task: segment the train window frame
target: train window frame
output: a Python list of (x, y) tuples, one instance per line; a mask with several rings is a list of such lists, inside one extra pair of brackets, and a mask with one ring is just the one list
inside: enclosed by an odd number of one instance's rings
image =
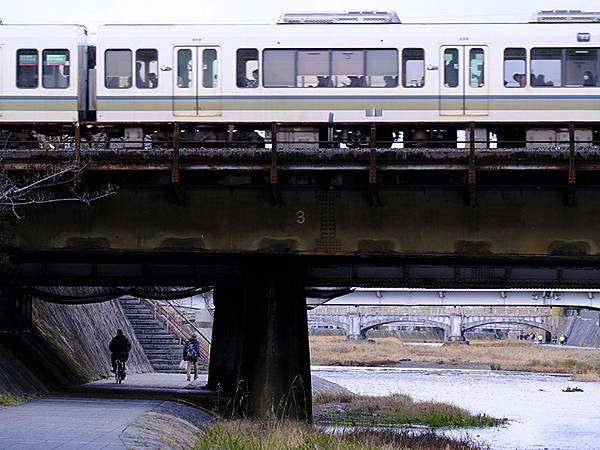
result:
[[(444, 86), (447, 88), (456, 88), (460, 87), (461, 73), (461, 64), (459, 52), (459, 49), (455, 47), (449, 47), (444, 50), (443, 56), (444, 60), (444, 72), (443, 76), (444, 82)], [(452, 56), (449, 60), (446, 55), (450, 55)], [(454, 66), (449, 65), (454, 61)]]
[(334, 87), (332, 82), (331, 51), (328, 49), (296, 49), (296, 73), (296, 87), (304, 88), (323, 87)]
[[(159, 51), (155, 48), (138, 48), (135, 53), (135, 67), (136, 65), (135, 76), (136, 81), (135, 85), (137, 89), (157, 89), (159, 85), (160, 72), (159, 67)], [(140, 58), (140, 52), (145, 52), (149, 54), (154, 53), (154, 58)], [(156, 78), (150, 78), (153, 73)], [(143, 71), (138, 70), (139, 66)], [(156, 67), (152, 71), (152, 66)]]
[[(260, 85), (260, 64), (259, 57), (260, 53), (257, 48), (239, 48), (236, 52), (236, 87), (247, 89), (258, 88)], [(248, 64), (256, 61), (256, 65), (254, 68), (254, 64)], [(254, 78), (254, 72), (256, 72), (256, 78)]]
[(485, 87), (486, 80), (485, 79), (485, 52), (484, 48), (478, 47), (474, 47), (469, 49), (469, 88), (476, 89)]
[[(133, 50), (126, 48), (112, 48), (110, 49), (106, 49), (104, 53), (104, 85), (106, 89), (129, 89), (133, 87)], [(129, 52), (129, 73), (124, 75), (112, 75), (113, 71), (109, 73), (109, 69), (113, 69), (108, 65), (108, 57), (109, 53), (118, 52)], [(121, 85), (121, 81), (126, 81), (125, 85)], [(114, 81), (117, 81), (117, 85), (114, 87)], [(109, 78), (111, 79), (111, 83), (109, 83)], [(125, 78), (125, 80), (121, 80), (121, 78)]]
[[(196, 76), (195, 73), (196, 68), (194, 66), (194, 53), (191, 48), (178, 48), (176, 58), (177, 66), (176, 72), (177, 88), (180, 89), (187, 89), (194, 88), (194, 84)], [(180, 56), (188, 54), (189, 59), (182, 59)]]
[[(63, 49), (44, 49), (42, 52), (42, 87), (45, 89), (68, 89), (70, 86), (70, 53), (69, 49), (61, 48)], [(55, 52), (55, 56), (59, 52), (64, 52), (65, 56), (64, 64), (62, 64), (63, 68), (63, 73), (62, 78), (66, 80), (66, 85), (62, 86), (52, 85), (47, 85), (47, 79), (46, 77), (50, 75), (45, 73), (46, 67), (50, 65), (47, 62), (47, 53)], [(57, 80), (61, 80), (58, 77)]]
[[(269, 48), (262, 51), (262, 85), (266, 88), (295, 88), (297, 79), (296, 73), (297, 59), (295, 49), (287, 49)], [(271, 84), (272, 80), (281, 81), (286, 81), (286, 77), (281, 76), (284, 71), (271, 71), (268, 65), (272, 55), (287, 56), (284, 60), (288, 72), (283, 74), (287, 76), (287, 83), (278, 84)]]
[[(366, 87), (365, 67), (366, 63), (366, 51), (363, 49), (332, 49), (330, 52), (330, 70), (332, 87), (340, 88), (341, 87), (348, 87), (352, 88), (359, 87)], [(352, 64), (344, 62), (353, 59), (348, 55), (356, 55), (358, 60), (360, 71), (352, 68)]]
[[(564, 48), (556, 47), (536, 47), (530, 49), (529, 55), (530, 85), (533, 88), (543, 88), (547, 87), (554, 88), (564, 87), (564, 69), (565, 55)], [(538, 73), (537, 68), (534, 72), (534, 61), (559, 61), (560, 66), (556, 72), (559, 76), (558, 81), (546, 80), (547, 73)], [(545, 52), (547, 57), (552, 53), (554, 53), (561, 56), (558, 58), (555, 57), (546, 59), (538, 58), (536, 52), (540, 52)], [(544, 55), (540, 53), (540, 57)]]
[[(365, 74), (367, 82), (365, 87), (372, 88), (384, 88), (397, 87), (400, 73), (399, 52), (397, 48), (371, 48), (369, 49), (365, 49)], [(393, 56), (387, 58), (383, 58), (383, 61), (390, 62), (393, 66), (392, 70), (383, 69), (381, 65), (377, 65), (377, 63), (372, 67), (372, 61), (379, 59), (379, 62), (382, 55), (392, 52)], [(372, 57), (377, 54), (381, 55), (380, 56), (377, 58)], [(380, 85), (376, 85), (376, 83), (383, 83)]]
[[(504, 49), (503, 56), (503, 67), (504, 87), (511, 89), (518, 88), (525, 88), (528, 84), (528, 73), (529, 75), (527, 56), (527, 49), (520, 47), (508, 47)], [(507, 72), (508, 67), (507, 62), (509, 61), (519, 61), (523, 63), (522, 71), (512, 68)], [(513, 75), (510, 75), (511, 71)]]
[[(39, 76), (40, 65), (39, 50), (32, 48), (22, 48), (16, 50), (16, 87), (19, 89), (37, 89), (39, 86), (39, 82), (40, 74)], [(21, 64), (21, 56), (35, 56), (35, 64), (25, 64)], [(29, 74), (25, 74), (21, 71), (21, 67), (29, 67), (35, 65), (35, 72), (30, 72)], [(23, 83), (27, 78), (31, 78), (34, 83)], [(28, 76), (33, 74), (33, 77)]]
[[(426, 65), (425, 67), (426, 56), (425, 49), (421, 48), (403, 48), (401, 56), (402, 60), (402, 87), (412, 89), (425, 87), (426, 79)], [(420, 67), (422, 72), (420, 80), (416, 79), (409, 82), (408, 76), (409, 72), (408, 63), (410, 61), (421, 61)], [(419, 56), (415, 55), (420, 52), (421, 59), (415, 59)], [(412, 59), (408, 59), (413, 56), (416, 57)], [(410, 72), (412, 72), (411, 68)]]
[[(376, 88), (397, 87), (399, 72), (399, 52), (397, 48), (388, 47), (384, 48), (271, 48), (265, 48), (262, 52), (262, 86), (269, 89), (274, 88), (338, 88), (353, 87)], [(364, 56), (364, 67), (362, 76), (354, 75), (354, 83), (336, 83), (333, 79), (333, 66), (332, 62), (333, 52), (362, 52)], [(326, 73), (321, 67), (308, 74), (302, 74), (307, 70), (299, 71), (299, 52), (307, 53), (326, 52), (328, 56), (328, 69)], [(375, 65), (371, 69), (374, 73), (369, 73), (370, 67), (369, 52), (394, 52), (394, 58), (387, 58), (387, 61), (391, 60), (394, 67), (394, 73), (389, 75), (385, 69)], [(285, 69), (276, 70), (270, 66), (271, 60), (276, 63), (283, 61)], [(395, 85), (389, 86), (390, 81), (385, 79), (389, 76), (394, 79)], [(314, 77), (307, 82), (299, 77)], [(279, 59), (274, 55), (280, 55)], [(377, 53), (371, 53), (372, 56)]]
[[(578, 88), (583, 87), (587, 88), (594, 87), (599, 87), (598, 80), (598, 74), (600, 66), (600, 49), (593, 47), (582, 47), (580, 48), (568, 48), (564, 49), (564, 61), (563, 68), (564, 74), (563, 78), (565, 87), (574, 87)], [(586, 53), (594, 54), (592, 58), (582, 58), (576, 56), (585, 54)], [(573, 74), (572, 68), (576, 70), (577, 76), (575, 80), (572, 78)], [(586, 64), (586, 59), (590, 64)]]
[[(202, 61), (202, 88), (207, 89), (213, 89), (219, 87), (219, 56), (218, 52), (216, 48), (203, 48), (201, 53)], [(208, 54), (214, 54), (214, 59), (209, 59)]]

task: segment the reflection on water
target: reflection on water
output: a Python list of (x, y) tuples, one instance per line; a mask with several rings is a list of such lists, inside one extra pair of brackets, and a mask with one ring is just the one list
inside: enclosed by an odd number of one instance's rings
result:
[[(358, 394), (381, 395), (392, 393), (406, 393), (420, 400), (434, 400), (452, 403), (476, 413), (482, 412), (497, 417), (507, 417), (510, 421), (509, 425), (496, 428), (471, 430), (466, 432), (477, 441), (487, 443), (494, 449), (561, 449), (584, 450), (600, 449), (600, 383), (580, 383), (571, 381), (569, 376), (515, 372), (478, 370), (440, 369), (365, 368), (331, 367), (312, 367), (316, 375), (341, 385)], [(583, 389), (584, 393), (566, 393), (561, 391), (569, 386), (577, 386)], [(456, 430), (448, 433), (465, 435), (465, 431)]]

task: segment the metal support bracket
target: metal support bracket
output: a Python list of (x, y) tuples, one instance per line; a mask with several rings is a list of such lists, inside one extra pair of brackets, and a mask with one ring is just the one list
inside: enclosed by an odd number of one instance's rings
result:
[(567, 200), (567, 205), (571, 206), (575, 205), (576, 198), (576, 183), (577, 177), (575, 160), (576, 156), (575, 147), (575, 125), (572, 121), (569, 125), (569, 156), (568, 177)]
[(475, 125), (472, 121), (469, 125), (469, 157), (468, 182), (468, 202), (470, 206), (477, 206), (477, 191), (476, 187), (477, 179), (475, 152), (476, 145), (475, 138)]
[(75, 156), (74, 154), (75, 163), (77, 167), (74, 174), (74, 180), (76, 184), (80, 184), (82, 180), (81, 167), (81, 127), (78, 121), (75, 125), (75, 131), (74, 129), (75, 137)]
[(280, 188), (279, 185), (278, 158), (278, 146), (277, 139), (278, 127), (276, 123), (272, 123), (271, 130), (271, 158), (269, 179), (271, 187), (272, 197), (272, 202), (277, 205), (282, 203)]
[(181, 131), (179, 123), (175, 123), (173, 129), (173, 153), (171, 173), (171, 180), (175, 195), (179, 204), (185, 203), (185, 191), (181, 183), (180, 162), (180, 141)]
[(371, 206), (383, 206), (379, 194), (378, 188), (377, 165), (377, 142), (376, 123), (371, 124), (370, 137), (369, 169), (368, 174), (368, 179), (370, 194), (370, 202)]

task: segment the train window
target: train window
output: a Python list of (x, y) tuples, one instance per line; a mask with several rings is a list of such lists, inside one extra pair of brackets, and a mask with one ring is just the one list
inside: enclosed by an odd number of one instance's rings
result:
[(236, 68), (237, 86), (243, 88), (256, 88), (259, 86), (258, 51), (257, 49), (237, 49), (237, 64)]
[(111, 49), (105, 51), (105, 87), (112, 89), (126, 89), (132, 87), (132, 51), (127, 49)]
[(296, 78), (295, 74), (296, 58), (295, 50), (264, 50), (263, 55), (263, 86), (268, 87), (294, 87)]
[(367, 85), (370, 87), (392, 87), (397, 86), (398, 80), (398, 71), (399, 67), (398, 58), (398, 51), (394, 49), (379, 49), (375, 50), (366, 50), (366, 65)]
[(158, 65), (158, 51), (155, 49), (140, 49), (136, 51), (136, 87), (139, 89), (154, 89), (158, 87), (158, 72), (159, 74)]
[(297, 87), (333, 87), (333, 85), (330, 74), (329, 51), (325, 50), (303, 51), (297, 51)]
[(525, 48), (506, 48), (504, 51), (504, 86), (510, 88), (518, 88), (525, 87), (527, 83), (526, 52)]
[(336, 87), (364, 87), (365, 83), (364, 50), (334, 50), (332, 53), (332, 84)]
[(217, 51), (214, 49), (204, 49), (202, 53), (203, 63), (203, 69), (202, 86), (205, 88), (214, 88), (218, 86), (218, 66)]
[(531, 87), (558, 87), (562, 86), (563, 72), (563, 50), (552, 48), (535, 48), (531, 50)]
[(193, 67), (192, 50), (190, 49), (179, 49), (177, 53), (177, 88), (189, 88), (193, 87), (194, 71)]
[(474, 48), (469, 50), (469, 59), (470, 87), (475, 88), (483, 87), (485, 83), (485, 59), (484, 50), (481, 48)]
[(447, 87), (457, 87), (459, 84), (459, 54), (458, 49), (454, 48), (449, 48), (444, 50), (444, 85)]
[(69, 87), (70, 67), (69, 50), (65, 49), (59, 49), (57, 50), (44, 50), (42, 54), (42, 84), (44, 88), (53, 89), (65, 89)]
[(566, 86), (581, 87), (579, 86), (590, 87), (598, 86), (598, 49), (584, 48), (566, 49), (566, 63), (565, 68)]
[(16, 84), (18, 88), (25, 89), (38, 88), (39, 66), (39, 54), (37, 49), (19, 49), (17, 52), (17, 69)]
[(414, 88), (420, 88), (424, 86), (425, 82), (425, 53), (423, 49), (409, 49), (411, 48), (402, 50), (402, 65), (403, 69), (402, 74), (402, 83), (403, 87)]

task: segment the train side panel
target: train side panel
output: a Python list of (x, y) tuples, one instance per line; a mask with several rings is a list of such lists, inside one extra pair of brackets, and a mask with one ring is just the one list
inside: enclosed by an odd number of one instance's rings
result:
[(82, 87), (80, 79), (80, 59), (87, 45), (87, 33), (84, 27), (73, 25), (3, 25), (0, 29), (0, 41), (2, 66), (0, 70), (0, 122), (76, 122), (79, 118), (79, 113), (87, 107), (80, 94)]

